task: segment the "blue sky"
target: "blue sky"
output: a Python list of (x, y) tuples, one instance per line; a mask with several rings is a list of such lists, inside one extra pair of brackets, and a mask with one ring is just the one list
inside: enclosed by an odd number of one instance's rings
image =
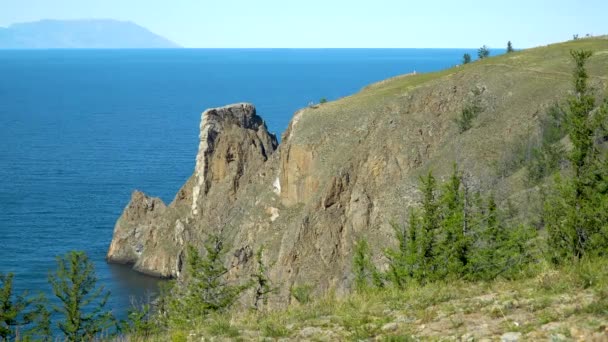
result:
[(7, 26), (11, 23), (47, 19), (107, 18), (133, 21), (186, 47), (369, 47), (409, 47), (413, 48), (434, 47), (477, 47), (484, 44), (497, 48), (504, 47), (510, 39), (516, 48), (526, 48), (570, 39), (573, 34), (608, 34), (608, 0), (484, 0), (439, 1), (435, 0), (412, 1), (402, 0), (334, 0), (162, 0), (0, 0), (0, 26)]

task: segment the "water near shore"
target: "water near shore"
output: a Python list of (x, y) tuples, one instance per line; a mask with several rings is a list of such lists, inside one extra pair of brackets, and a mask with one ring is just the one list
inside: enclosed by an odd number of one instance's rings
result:
[(55, 268), (55, 256), (71, 250), (85, 250), (94, 262), (100, 283), (113, 293), (108, 305), (120, 316), (124, 316), (131, 296), (141, 296), (156, 289), (157, 280), (132, 272), (125, 266), (105, 264), (104, 257), (112, 236), (113, 226), (135, 188), (170, 202), (177, 191), (193, 171), (198, 140), (200, 114), (205, 108), (246, 101), (254, 103), (272, 131), (279, 135), (286, 127), (294, 111), (324, 97), (330, 100), (356, 92), (367, 84), (404, 73), (440, 70), (459, 63), (463, 53), (475, 51), (451, 49), (311, 50), (204, 50), (86, 50), (0, 51), (0, 272), (15, 272), (17, 289), (51, 293), (46, 274)]

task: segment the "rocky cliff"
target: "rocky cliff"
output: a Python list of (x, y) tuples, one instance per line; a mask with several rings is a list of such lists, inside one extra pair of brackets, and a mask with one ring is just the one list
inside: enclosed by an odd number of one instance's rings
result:
[[(571, 87), (568, 48), (586, 48), (597, 52), (588, 65), (592, 83), (599, 92), (605, 92), (608, 73), (608, 39), (590, 39), (509, 54), (431, 74), (407, 75), (371, 85), (357, 95), (296, 112), (279, 145), (251, 104), (239, 104), (205, 111), (202, 116), (200, 140), (194, 173), (168, 207), (158, 199), (136, 192), (118, 221), (107, 257), (109, 261), (133, 264), (135, 270), (165, 277), (180, 276), (185, 243), (200, 247), (208, 234), (221, 234), (231, 247), (231, 278), (248, 274), (254, 268), (253, 251), (265, 245), (264, 262), (269, 266), (270, 278), (282, 289), (276, 301), (288, 302), (290, 287), (310, 284), (319, 292), (331, 289), (339, 294), (349, 290), (352, 282), (351, 263), (354, 243), (365, 237), (376, 252), (378, 266), (384, 266), (380, 250), (393, 243), (390, 222), (402, 223), (417, 197), (416, 186), (420, 175), (431, 170), (441, 178), (451, 172), (454, 162), (469, 175), (472, 188), (492, 189), (499, 199), (509, 199), (521, 207), (527, 207), (530, 194), (520, 170), (503, 168), (520, 142), (536, 135), (547, 108), (566, 95)], [(460, 133), (455, 121), (465, 104), (478, 100), (483, 109), (470, 130)]]
[(263, 175), (260, 171), (277, 148), (277, 138), (268, 132), (265, 124), (251, 104), (236, 104), (220, 108), (210, 109), (202, 114), (200, 130), (200, 140), (194, 173), (178, 193), (172, 203), (168, 207), (159, 198), (151, 198), (135, 190), (129, 203), (116, 224), (114, 236), (107, 255), (107, 261), (119, 263), (134, 264), (134, 270), (163, 277), (174, 277), (180, 274), (184, 248), (187, 243), (196, 243), (210, 233), (224, 234), (225, 226), (231, 223), (231, 217), (240, 209), (237, 201), (241, 192)]

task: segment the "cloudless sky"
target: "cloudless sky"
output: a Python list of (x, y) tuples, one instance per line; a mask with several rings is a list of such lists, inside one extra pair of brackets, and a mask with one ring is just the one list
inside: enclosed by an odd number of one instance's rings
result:
[(103, 18), (132, 21), (185, 47), (370, 47), (406, 47), (410, 48), (433, 47), (476, 47), (485, 44), (491, 47), (503, 48), (510, 39), (516, 48), (526, 48), (571, 39), (573, 34), (608, 34), (608, 0), (422, 0), (418, 1), (398, 0), (158, 0), (0, 0), (0, 26), (43, 19), (80, 19)]

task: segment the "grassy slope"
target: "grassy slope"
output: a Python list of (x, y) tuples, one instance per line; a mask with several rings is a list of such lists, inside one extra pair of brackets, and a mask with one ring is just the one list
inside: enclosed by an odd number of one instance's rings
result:
[[(324, 158), (318, 169), (329, 174), (359, 153), (353, 146), (360, 144), (380, 144), (368, 148), (372, 156), (381, 158), (384, 149), (388, 159), (403, 153), (405, 160), (412, 159), (408, 149), (419, 128), (434, 134), (429, 157), (421, 167), (412, 169), (410, 178), (415, 181), (417, 174), (432, 169), (441, 175), (449, 172), (455, 160), (475, 174), (486, 175), (486, 181), (508, 197), (526, 190), (521, 171), (516, 170), (499, 180), (491, 166), (500, 163), (516, 141), (533, 134), (547, 106), (565, 96), (571, 89), (571, 63), (568, 52), (572, 49), (588, 49), (595, 52), (588, 65), (591, 83), (600, 94), (605, 94), (608, 82), (608, 39), (604, 37), (561, 43), (500, 56), (434, 73), (403, 76), (370, 85), (357, 94), (304, 111), (293, 138), (295, 143), (315, 145), (316, 152)], [(305, 305), (262, 315), (240, 310), (158, 336), (158, 340), (190, 335), (251, 340), (282, 337), (317, 340), (344, 340), (374, 337), (407, 341), (407, 336), (429, 339), (452, 337), (496, 338), (507, 331), (520, 332), (529, 339), (570, 338), (587, 340), (608, 325), (608, 290), (607, 261), (601, 260), (581, 268), (553, 269), (544, 265), (525, 280), (470, 284), (458, 281), (397, 292), (358, 294), (341, 299), (321, 299)], [(479, 117), (470, 131), (459, 134), (453, 122), (462, 105), (462, 98), (474, 84), (488, 87), (484, 97), (486, 109)], [(400, 200), (402, 185), (393, 185), (394, 190), (378, 185), (378, 195), (386, 197), (385, 206)], [(398, 130), (390, 131), (393, 121)]]
[(367, 293), (357, 294), (338, 300), (329, 295), (306, 304), (293, 306), (286, 310), (263, 313), (239, 310), (194, 323), (190, 328), (175, 329), (168, 333), (156, 336), (150, 340), (200, 340), (204, 338), (224, 340), (273, 340), (283, 338), (289, 339), (321, 341), (354, 340), (408, 341), (413, 340), (460, 340), (465, 341), (496, 340), (505, 333), (520, 333), (524, 340), (579, 341), (608, 341), (608, 264), (605, 259), (596, 261), (559, 269), (554, 269), (546, 265), (539, 265), (533, 276), (517, 281), (500, 281), (471, 283), (459, 281), (433, 284), (423, 287), (413, 286), (405, 290), (371, 291)]
[[(425, 125), (429, 123), (431, 115), (436, 115), (440, 125), (450, 126), (440, 138), (448, 144), (440, 147), (430, 161), (431, 166), (438, 163), (432, 161), (454, 152), (446, 145), (460, 145), (463, 150), (484, 153), (491, 149), (502, 150), (506, 141), (514, 140), (518, 134), (529, 134), (537, 116), (545, 114), (536, 112), (563, 97), (571, 88), (572, 63), (568, 52), (572, 49), (587, 49), (594, 52), (594, 56), (587, 65), (592, 84), (601, 92), (605, 91), (608, 80), (608, 37), (560, 43), (499, 56), (433, 73), (400, 76), (368, 86), (359, 93), (321, 106), (304, 114), (299, 125), (302, 129), (294, 135), (297, 139), (311, 142), (324, 141), (329, 136), (341, 136), (341, 142), (332, 142), (332, 148), (339, 154), (345, 154), (341, 146), (351, 146), (360, 136), (351, 133), (364, 129), (372, 130), (378, 122), (390, 116), (402, 121), (397, 123), (397, 127), (402, 127), (404, 136), (408, 134), (407, 129), (418, 123)], [(477, 85), (488, 87), (484, 103), (486, 108), (470, 131), (459, 135), (453, 122), (462, 107), (464, 94)], [(458, 88), (457, 95), (452, 97), (443, 90), (451, 90), (452, 86)], [(391, 133), (380, 127), (379, 132), (392, 138)], [(435, 99), (444, 100), (446, 109), (442, 109)]]

